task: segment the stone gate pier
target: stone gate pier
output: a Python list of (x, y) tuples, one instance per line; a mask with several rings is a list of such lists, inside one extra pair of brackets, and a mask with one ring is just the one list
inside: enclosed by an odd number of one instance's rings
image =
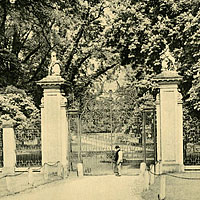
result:
[(42, 164), (49, 163), (55, 163), (59, 161), (64, 168), (64, 170), (67, 174), (68, 164), (68, 126), (66, 112), (66, 102), (67, 102), (66, 98), (62, 95), (61, 90), (61, 85), (65, 84), (65, 80), (58, 74), (52, 74), (54, 75), (49, 75), (36, 83), (43, 88), (43, 97), (41, 103), (41, 130), (42, 152)]
[(157, 95), (156, 102), (157, 124), (157, 161), (162, 161), (163, 171), (168, 172), (175, 171), (179, 171), (179, 172), (184, 170), (183, 159), (183, 122), (182, 101), (182, 97), (178, 90), (178, 84), (181, 78), (176, 71), (165, 70), (167, 71), (162, 71), (162, 73), (156, 76), (154, 79), (158, 84), (159, 92)]

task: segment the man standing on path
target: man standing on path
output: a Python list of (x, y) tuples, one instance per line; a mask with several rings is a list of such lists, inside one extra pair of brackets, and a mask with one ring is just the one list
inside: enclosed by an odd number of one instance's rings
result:
[(122, 151), (121, 151), (119, 146), (115, 146), (115, 157), (114, 161), (115, 161), (114, 171), (116, 176), (121, 176), (121, 171), (123, 159), (122, 155)]

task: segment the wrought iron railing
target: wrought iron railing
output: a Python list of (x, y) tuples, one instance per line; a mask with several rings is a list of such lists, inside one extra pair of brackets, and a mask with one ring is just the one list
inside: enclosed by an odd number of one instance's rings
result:
[(190, 131), (187, 132), (187, 131), (185, 128), (184, 131), (183, 149), (184, 155), (183, 154), (184, 159), (184, 164), (187, 165), (200, 165), (200, 124), (198, 120), (196, 123), (196, 126), (193, 126)]
[(191, 143), (187, 142), (189, 143), (184, 143), (184, 164), (187, 165), (200, 165), (200, 144), (198, 143)]
[(37, 166), (41, 166), (42, 162), (41, 142), (41, 131), (37, 129), (17, 129), (15, 130), (16, 148), (16, 167), (22, 167)]

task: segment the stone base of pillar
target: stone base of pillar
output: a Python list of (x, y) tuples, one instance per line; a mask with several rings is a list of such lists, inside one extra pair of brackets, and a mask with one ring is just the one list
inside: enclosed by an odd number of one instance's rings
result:
[(69, 171), (67, 166), (64, 166), (63, 169), (63, 179), (65, 179), (65, 178), (69, 177)]
[(179, 165), (180, 169), (179, 168), (180, 172), (184, 172), (185, 170), (185, 168), (183, 164)]
[(162, 167), (163, 171), (164, 172), (184, 172), (184, 165), (182, 164), (163, 164), (163, 169)]
[(79, 177), (83, 177), (84, 173), (83, 175), (83, 163), (78, 163), (77, 166), (77, 174)]
[(15, 167), (3, 167), (2, 169), (2, 173), (5, 174), (14, 174), (15, 172)]

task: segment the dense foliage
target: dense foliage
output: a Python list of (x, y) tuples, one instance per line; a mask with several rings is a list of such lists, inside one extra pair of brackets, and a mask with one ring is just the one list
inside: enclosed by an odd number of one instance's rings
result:
[[(169, 45), (169, 48), (175, 59), (177, 70), (183, 77), (183, 81), (180, 86), (184, 101), (187, 100), (190, 110), (199, 114), (199, 109), (197, 105), (199, 101), (199, 95), (198, 91), (199, 85), (199, 71), (200, 27), (200, 2), (198, 1), (183, 0), (179, 1), (172, 0), (168, 1), (162, 0), (156, 0), (150, 1), (145, 0), (141, 1), (115, 1), (113, 8), (113, 12), (115, 12), (115, 17), (110, 34), (108, 45), (116, 47), (119, 50), (121, 58), (121, 62), (128, 70), (127, 76), (129, 80), (130, 87), (137, 85), (147, 91), (151, 91), (152, 88), (151, 83), (152, 76), (153, 76), (161, 71), (161, 65), (162, 61), (161, 56), (164, 49)], [(145, 83), (146, 88), (142, 87)]]
[(0, 127), (2, 126), (2, 122), (5, 120), (11, 120), (14, 125), (15, 128), (22, 129), (40, 129), (40, 113), (38, 109), (36, 107), (31, 97), (29, 96), (22, 90), (12, 86), (8, 86), (2, 94), (1, 92), (0, 99)]
[(110, 50), (106, 47), (106, 42), (105, 29), (109, 22), (109, 16), (104, 13), (106, 3), (97, 0), (91, 1), (57, 1), (51, 0), (45, 1), (41, 0), (35, 1), (29, 1), (17, 0), (13, 5), (7, 0), (0, 1), (0, 22), (1, 26), (0, 31), (0, 65), (1, 69), (0, 74), (0, 86), (5, 87), (8, 85), (13, 85), (27, 90), (33, 94), (37, 104), (40, 104), (41, 93), (36, 86), (35, 81), (39, 80), (43, 77), (47, 75), (50, 58), (50, 53), (52, 49), (56, 51), (62, 64), (62, 75), (70, 84), (70, 88), (73, 88), (75, 95), (83, 93), (94, 80), (110, 69), (116, 66), (115, 58), (115, 53)]
[[(112, 28), (108, 32), (109, 37), (108, 41), (108, 45), (112, 47), (116, 47), (120, 54), (121, 63), (126, 70), (126, 84), (123, 84), (123, 92), (129, 95), (132, 90), (137, 90), (137, 97), (132, 99), (134, 103), (139, 102), (139, 105), (149, 104), (153, 105), (152, 96), (155, 98), (156, 91), (154, 83), (152, 81), (152, 77), (161, 72), (162, 58), (162, 53), (168, 44), (169, 49), (175, 59), (175, 65), (179, 74), (183, 76), (183, 80), (179, 86), (179, 88), (183, 96), (184, 116), (184, 130), (188, 133), (193, 129), (197, 130), (199, 125), (196, 122), (200, 120), (199, 100), (200, 96), (199, 90), (200, 86), (199, 78), (200, 62), (199, 56), (200, 52), (200, 2), (198, 1), (183, 0), (179, 1), (172, 0), (168, 1), (164, 0), (144, 0), (142, 1), (116, 1), (112, 6), (114, 17)], [(126, 103), (130, 105), (130, 99), (127, 99)]]

